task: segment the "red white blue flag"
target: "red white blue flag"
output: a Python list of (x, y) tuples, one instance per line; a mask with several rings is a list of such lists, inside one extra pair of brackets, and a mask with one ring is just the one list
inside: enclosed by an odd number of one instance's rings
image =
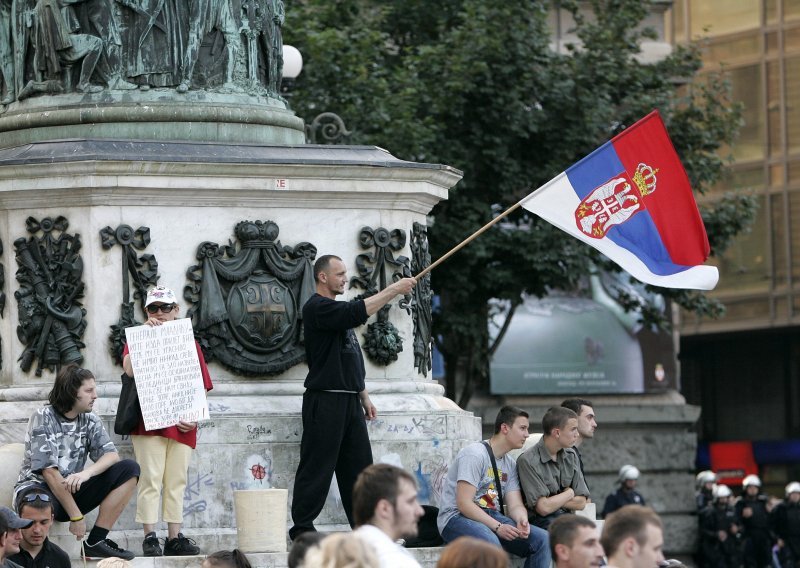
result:
[(523, 207), (600, 251), (640, 281), (662, 287), (710, 290), (716, 286), (719, 276), (716, 267), (703, 265), (709, 254), (709, 242), (686, 173), (675, 151), (658, 111), (654, 111), (520, 201)]

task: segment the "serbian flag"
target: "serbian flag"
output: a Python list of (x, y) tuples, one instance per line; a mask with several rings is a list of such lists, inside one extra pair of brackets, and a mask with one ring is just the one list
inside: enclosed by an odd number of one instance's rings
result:
[(675, 151), (658, 111), (654, 111), (523, 199), (520, 204), (571, 235), (596, 248), (640, 281), (662, 287), (710, 290), (716, 286), (719, 276), (716, 267), (703, 265), (709, 254), (709, 242), (686, 173)]

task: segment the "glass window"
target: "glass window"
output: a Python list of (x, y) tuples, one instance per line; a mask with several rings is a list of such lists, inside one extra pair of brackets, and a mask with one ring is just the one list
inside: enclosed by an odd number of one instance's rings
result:
[(785, 285), (788, 277), (787, 234), (784, 199), (784, 193), (771, 196), (772, 236), (773, 240), (772, 246), (773, 256), (773, 276), (776, 286)]
[(733, 93), (733, 99), (743, 103), (744, 107), (743, 112), (744, 123), (740, 130), (739, 135), (732, 148), (733, 157), (737, 160), (751, 160), (762, 159), (764, 155), (766, 124), (762, 86), (762, 75), (760, 65), (752, 65), (730, 70), (730, 76)]
[(693, 0), (690, 6), (691, 31), (692, 37), (709, 35), (713, 36), (760, 27), (760, 15), (759, 0)]
[(793, 281), (797, 282), (800, 281), (800, 192), (789, 192), (789, 213), (791, 236), (791, 268)]
[(795, 188), (800, 188), (800, 162), (797, 161), (793, 162), (788, 162), (788, 175), (789, 185)]
[[(768, 265), (769, 245), (769, 236), (767, 232), (767, 213), (764, 196), (759, 196), (756, 217), (750, 232), (746, 234), (738, 236), (733, 244), (719, 259), (720, 282), (716, 290), (735, 291), (747, 291), (768, 289), (770, 281), (770, 270)], [(800, 211), (798, 211), (798, 220), (800, 220)], [(800, 260), (797, 268), (800, 270)]]
[(765, 45), (767, 55), (776, 55), (778, 52), (778, 36), (777, 32), (771, 32), (766, 34), (766, 47)]
[(795, 19), (800, 19), (800, 0), (784, 0), (784, 20)]
[(793, 52), (800, 51), (800, 27), (793, 28), (784, 30), (784, 52)]
[(752, 319), (762, 320), (770, 316), (769, 298), (755, 298), (750, 299), (732, 302), (733, 301), (723, 302), (726, 307), (726, 312), (723, 322), (731, 322), (745, 320), (754, 320)]
[(782, 187), (784, 184), (784, 167), (783, 163), (777, 163), (769, 166), (770, 180), (770, 187), (774, 188), (778, 187)]
[(732, 187), (736, 190), (760, 190), (765, 184), (764, 168), (760, 165), (735, 170), (732, 174)]
[(761, 52), (760, 43), (760, 33), (752, 33), (745, 36), (730, 40), (722, 41), (713, 40), (704, 53), (703, 60), (705, 65), (717, 63), (729, 63), (759, 56)]
[[(773, 157), (783, 155), (781, 110), (780, 69), (779, 62), (767, 62), (767, 92), (768, 102), (767, 106), (769, 137), (769, 155)], [(771, 178), (772, 185), (774, 186), (775, 179)], [(780, 185), (784, 181), (780, 179)]]
[(686, 34), (685, 15), (686, 14), (685, 9), (684, 0), (676, 0), (673, 4), (672, 8), (669, 12), (675, 42), (677, 43), (686, 41), (689, 39)]
[(766, 184), (763, 165), (759, 164), (757, 165), (744, 167), (728, 168), (724, 171), (720, 179), (711, 191), (712, 195), (730, 191), (740, 190), (751, 191), (760, 191)]
[(800, 153), (800, 57), (793, 57), (785, 59), (785, 70), (786, 100), (791, 102), (787, 106), (786, 113), (788, 148), (788, 153)]
[(778, 13), (777, 6), (779, 0), (764, 0), (764, 6), (765, 20), (767, 24), (773, 24), (777, 22), (778, 18)]
[(790, 317), (789, 312), (789, 304), (788, 299), (784, 296), (774, 297), (775, 321), (785, 320)]

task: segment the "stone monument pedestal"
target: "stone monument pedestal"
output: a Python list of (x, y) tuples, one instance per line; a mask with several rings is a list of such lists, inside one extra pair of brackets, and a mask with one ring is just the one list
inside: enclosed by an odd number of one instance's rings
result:
[[(341, 255), (352, 276), (356, 276), (355, 256), (368, 252), (358, 241), (363, 227), (398, 229), (410, 236), (413, 222), (424, 224), (428, 212), (460, 178), (460, 172), (446, 166), (404, 162), (376, 147), (295, 145), (274, 146), (228, 143), (82, 139), (38, 142), (0, 149), (0, 237), (5, 245), (6, 309), (0, 324), (3, 364), (0, 373), (0, 444), (23, 441), (28, 417), (45, 402), (55, 374), (49, 370), (23, 372), (17, 360), (25, 347), (17, 335), (19, 323), (28, 321), (14, 295), (21, 287), (11, 276), (18, 267), (12, 244), (48, 219), (64, 218), (69, 224), (63, 233), (80, 234), (85, 328), (81, 364), (97, 375), (100, 398), (95, 408), (111, 433), (122, 371), (111, 355), (111, 326), (117, 323), (124, 298), (121, 247), (103, 248), (102, 228), (149, 227), (149, 244), (136, 254), (153, 254), (158, 262), (158, 283), (173, 288), (180, 296), (188, 284), (187, 270), (198, 264), (198, 245), (205, 241), (241, 248), (234, 230), (239, 221), (272, 221), (278, 228), (276, 251), (311, 242), (319, 254)], [(243, 375), (213, 360), (209, 365), (215, 388), (208, 397), (211, 419), (200, 425), (197, 450), (192, 457), (184, 504), (184, 530), (206, 553), (236, 546), (234, 489), (286, 488), (292, 491), (302, 432), (300, 412), (306, 366), (302, 362), (274, 375), (251, 373)], [(444, 475), (460, 447), (480, 437), (479, 420), (444, 397), (442, 387), (414, 367), (412, 318), (394, 302), (388, 314), (404, 343), (396, 361), (386, 366), (367, 361), (367, 384), (379, 416), (368, 424), (375, 459), (400, 465), (416, 474), (423, 503), (437, 504)], [(140, 554), (142, 530), (134, 520), (135, 497), (111, 534), (120, 545)], [(347, 523), (334, 485), (317, 525), (322, 530), (343, 529)], [(75, 553), (77, 544), (63, 526), (55, 529), (55, 540)], [(129, 440), (113, 436), (123, 456), (133, 456)], [(184, 317), (195, 302), (182, 300), (180, 317)], [(410, 256), (408, 238), (395, 255)], [(137, 303), (134, 314), (140, 322), (144, 317)], [(353, 288), (347, 298), (364, 292)], [(363, 329), (355, 331), (363, 345)]]

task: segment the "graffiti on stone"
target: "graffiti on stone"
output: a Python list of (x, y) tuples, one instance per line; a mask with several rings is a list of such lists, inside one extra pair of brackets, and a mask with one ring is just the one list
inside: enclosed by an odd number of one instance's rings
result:
[(420, 503), (427, 504), (439, 505), (441, 496), (449, 467), (443, 456), (439, 455), (435, 455), (417, 462), (417, 466), (414, 470), (414, 474), (417, 479), (419, 490), (418, 496)]
[(212, 473), (203, 473), (196, 471), (194, 473), (190, 473), (189, 480), (184, 491), (184, 504), (183, 517), (185, 518), (192, 514), (205, 512), (207, 506), (207, 500), (202, 498), (203, 487), (213, 487), (214, 483), (214, 479)]
[(258, 440), (262, 437), (270, 437), (272, 434), (272, 429), (266, 427), (262, 425), (260, 426), (248, 425), (246, 426), (247, 432), (247, 440), (250, 441)]
[(254, 454), (249, 456), (245, 459), (244, 466), (246, 471), (245, 476), (247, 480), (248, 488), (271, 488), (273, 476), (273, 462), (271, 454), (263, 455)]

